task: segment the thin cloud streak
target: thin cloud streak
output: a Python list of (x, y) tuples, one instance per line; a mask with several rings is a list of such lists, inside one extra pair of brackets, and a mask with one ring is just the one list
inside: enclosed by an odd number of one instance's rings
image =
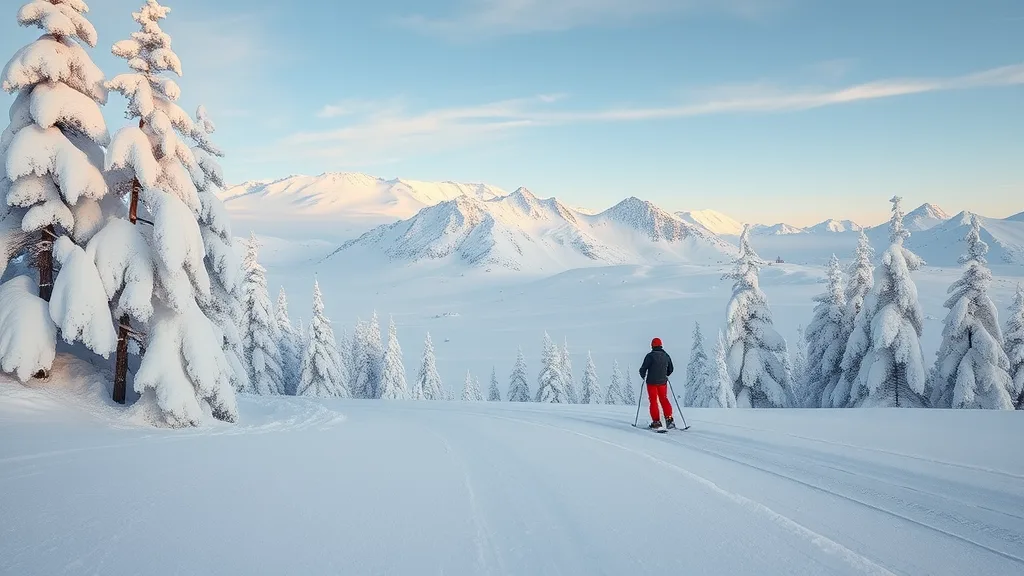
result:
[[(361, 156), (371, 150), (389, 157), (460, 146), (512, 131), (535, 127), (586, 123), (664, 120), (732, 113), (787, 113), (859, 102), (934, 92), (1018, 85), (1024, 84), (1024, 62), (951, 78), (892, 79), (872, 82), (835, 89), (784, 90), (768, 86), (734, 87), (707, 91), (703, 100), (658, 107), (622, 107), (589, 111), (551, 110), (552, 105), (563, 99), (561, 95), (542, 95), (470, 106), (437, 109), (419, 113), (410, 113), (399, 102), (391, 101), (376, 106), (362, 101), (358, 114), (350, 115), (354, 123), (336, 129), (297, 133), (287, 137), (282, 143), (288, 147), (313, 148), (309, 153), (326, 157), (341, 157), (358, 150)], [(316, 115), (323, 117), (335, 108), (325, 107)], [(338, 110), (346, 109), (344, 105), (336, 105)]]

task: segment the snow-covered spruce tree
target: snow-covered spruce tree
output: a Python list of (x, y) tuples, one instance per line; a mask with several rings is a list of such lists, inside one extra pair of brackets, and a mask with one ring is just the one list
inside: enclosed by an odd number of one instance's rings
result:
[(300, 377), (300, 370), (302, 359), (302, 353), (299, 333), (292, 325), (288, 313), (288, 305), (286, 293), (283, 286), (280, 288), (275, 313), (275, 318), (280, 338), (278, 345), (281, 355), (281, 364), (286, 395), (295, 395), (297, 390)]
[(797, 337), (793, 344), (794, 351), (788, 355), (792, 358), (791, 379), (793, 394), (796, 401), (795, 406), (800, 407), (817, 407), (817, 402), (807, 400), (808, 390), (803, 386), (804, 380), (803, 381), (804, 374), (807, 368), (806, 364), (807, 360), (807, 350), (803, 325), (798, 325), (797, 330)]
[(380, 398), (384, 357), (384, 347), (377, 313), (374, 310), (371, 319), (365, 326), (363, 348), (366, 378), (364, 392), (367, 398)]
[(694, 406), (697, 391), (707, 386), (704, 381), (709, 377), (709, 359), (705, 350), (705, 340), (698, 322), (694, 324), (693, 339), (690, 358), (686, 368), (686, 378), (683, 397), (684, 406)]
[(498, 386), (498, 382), (496, 373), (496, 369), (492, 366), (492, 371), (488, 393), (488, 397), (487, 400), (491, 402), (501, 402), (500, 392)]
[(790, 374), (786, 369), (788, 352), (786, 342), (775, 329), (767, 298), (759, 287), (759, 269), (764, 263), (750, 245), (750, 227), (746, 226), (740, 238), (740, 253), (735, 263), (735, 270), (723, 277), (734, 280), (733, 293), (727, 309), (727, 339), (730, 376), (738, 407), (749, 408), (789, 407), (795, 405)]
[[(113, 47), (114, 54), (127, 60), (133, 72), (117, 76), (105, 86), (122, 94), (128, 102), (127, 117), (140, 123), (120, 129), (105, 152), (106, 179), (117, 194), (129, 194), (129, 222), (113, 219), (90, 241), (89, 250), (97, 261), (106, 258), (116, 267), (103, 273), (114, 284), (106, 284), (108, 299), (117, 301), (114, 314), (136, 311), (146, 317), (144, 354), (133, 385), (142, 398), (141, 409), (170, 426), (194, 426), (200, 423), (205, 402), (216, 419), (237, 421), (233, 369), (222, 348), (221, 334), (200, 307), (212, 297), (210, 280), (204, 261), (207, 251), (198, 222), (202, 209), (196, 184), (206, 177), (181, 135), (194, 136), (197, 131), (190, 117), (174, 103), (181, 93), (174, 80), (159, 75), (166, 70), (181, 75), (181, 63), (171, 49), (171, 38), (161, 30), (158, 21), (170, 11), (151, 0), (132, 16), (142, 29)], [(133, 223), (141, 220), (153, 226), (142, 231)], [(144, 302), (151, 288), (151, 303)]]
[(538, 376), (538, 388), (536, 396), (536, 402), (545, 403), (557, 403), (561, 404), (568, 403), (569, 399), (565, 384), (565, 379), (561, 365), (562, 355), (558, 348), (545, 331), (543, 341), (540, 372)]
[(461, 397), (462, 401), (473, 402), (483, 401), (483, 397), (478, 380), (473, 377), (471, 373), (468, 370), (467, 373)]
[(838, 258), (833, 254), (826, 268), (826, 280), (827, 286), (824, 292), (814, 297), (815, 305), (813, 318), (804, 335), (808, 352), (807, 361), (800, 388), (804, 392), (804, 407), (831, 407), (833, 393), (842, 375), (842, 360), (845, 349), (845, 326), (846, 302), (843, 284), (843, 277)]
[(581, 403), (586, 404), (599, 404), (603, 402), (602, 392), (599, 381), (595, 364), (590, 351), (588, 351), (587, 362), (582, 380)]
[(528, 381), (527, 365), (522, 347), (518, 348), (517, 358), (510, 376), (507, 397), (508, 402), (532, 402)]
[[(635, 392), (632, 375), (634, 374), (631, 369), (631, 367), (627, 365), (626, 372), (620, 375), (620, 389), (622, 396), (623, 403), (629, 405), (637, 403), (638, 399)], [(643, 386), (641, 386), (640, 393), (642, 397), (643, 391)], [(639, 378), (638, 373), (636, 378)]]
[[(854, 261), (849, 268), (849, 278), (845, 294), (846, 303), (843, 320), (843, 328), (838, 343), (842, 348), (844, 355), (857, 320), (863, 308), (864, 301), (874, 285), (874, 267), (872, 261), (874, 257), (874, 251), (864, 230), (860, 232)], [(843, 368), (841, 376), (830, 393), (829, 397), (823, 399), (823, 407), (841, 408), (851, 406), (850, 396), (852, 385), (860, 368), (860, 361), (862, 357), (853, 358), (849, 369)]]
[(958, 261), (967, 267), (962, 277), (949, 287), (950, 296), (944, 305), (949, 311), (945, 320), (943, 337), (933, 371), (934, 380), (931, 384), (931, 405), (936, 408), (1013, 409), (1012, 382), (1009, 372), (1010, 362), (1003, 348), (1003, 338), (998, 319), (998, 310), (988, 294), (993, 275), (986, 265), (987, 244), (980, 237), (980, 223), (977, 215), (972, 215), (970, 229), (964, 239), (967, 245), (966, 253)]
[(892, 197), (892, 216), (890, 222), (890, 247), (883, 253), (881, 264), (876, 271), (874, 285), (864, 302), (843, 358), (843, 377), (851, 383), (850, 406), (883, 407), (926, 407), (926, 374), (920, 340), (923, 326), (923, 314), (918, 300), (917, 289), (909, 273), (920, 268), (924, 263), (922, 259), (904, 246), (904, 240), (911, 235), (903, 225), (903, 213), (900, 197)]
[(270, 300), (266, 278), (266, 271), (258, 260), (258, 252), (259, 242), (255, 233), (251, 233), (243, 263), (244, 277), (242, 284), (243, 313), (241, 326), (244, 360), (248, 373), (248, 388), (241, 391), (253, 394), (268, 395), (284, 393), (285, 388), (282, 357), (280, 347), (281, 338)]
[[(248, 373), (242, 360), (244, 356), (241, 334), (238, 327), (242, 317), (241, 296), (242, 264), (234, 245), (234, 239), (230, 219), (224, 206), (217, 194), (224, 186), (223, 172), (218, 160), (224, 153), (210, 141), (210, 136), (217, 130), (203, 105), (197, 108), (192, 138), (196, 143), (192, 148), (192, 152), (201, 171), (201, 178), (194, 178), (201, 207), (199, 223), (206, 252), (204, 262), (211, 281), (211, 298), (205, 302), (200, 302), (200, 307), (221, 333), (223, 350), (233, 370), (233, 386), (237, 391), (247, 388)], [(294, 395), (294, 381), (291, 391)], [(295, 373), (299, 369), (296, 362)]]
[[(3, 269), (12, 258), (33, 256), (39, 282), (11, 284), (10, 291), (32, 286), (44, 303), (42, 307), (25, 298), (23, 310), (10, 312), (18, 324), (0, 324), (0, 338), (9, 342), (1, 348), (0, 365), (6, 366), (5, 371), (45, 377), (50, 370), (55, 342), (43, 343), (41, 336), (54, 332), (54, 321), (67, 341), (81, 340), (91, 350), (106, 357), (114, 350), (113, 324), (108, 313), (95, 306), (105, 292), (92, 262), (79, 257), (81, 248), (64, 243), (64, 256), (73, 260), (77, 278), (55, 279), (54, 243), (67, 235), (72, 244), (84, 245), (118, 208), (102, 173), (103, 148), (111, 141), (100, 107), (108, 100), (103, 74), (94, 64), (82, 45), (96, 46), (97, 33), (84, 14), (89, 9), (83, 0), (34, 0), (23, 5), (17, 15), (19, 25), (41, 29), (44, 34), (18, 51), (5, 66), (0, 80), (3, 90), (17, 96), (9, 112), (10, 123), (0, 136), (0, 195), (5, 229), (18, 230), (15, 241), (4, 247)], [(64, 290), (61, 304), (45, 308), (56, 288)], [(45, 309), (50, 314), (33, 314)]]
[(1005, 349), (1010, 365), (1009, 373), (1011, 377), (1011, 396), (1014, 400), (1017, 409), (1024, 409), (1024, 287), (1018, 283), (1014, 299), (1010, 307), (1005, 333)]
[(578, 395), (572, 370), (572, 364), (568, 349), (567, 340), (565, 339), (561, 351), (560, 362), (568, 403), (574, 404), (579, 403)]
[(435, 352), (429, 332), (425, 336), (424, 347), (421, 364), (413, 387), (412, 396), (413, 400), (444, 400), (444, 394), (441, 379), (437, 370)]
[(620, 368), (617, 360), (614, 360), (610, 378), (610, 382), (608, 387), (605, 392), (604, 404), (611, 405), (616, 405), (622, 403), (622, 377)]
[(309, 329), (309, 338), (304, 350), (300, 370), (300, 375), (296, 394), (301, 396), (346, 398), (350, 396), (348, 385), (348, 376), (345, 372), (339, 354), (331, 322), (325, 315), (325, 310), (319, 283), (315, 279), (313, 293), (313, 314)]
[(714, 358), (710, 366), (707, 376), (701, 383), (694, 392), (692, 406), (710, 408), (736, 408), (736, 401), (732, 387), (732, 383), (728, 371), (726, 351), (726, 343), (724, 335), (719, 331), (713, 352)]
[(404, 366), (402, 352), (397, 334), (397, 330), (393, 318), (389, 319), (389, 330), (387, 346), (384, 356), (381, 384), (380, 398), (387, 400), (403, 400), (409, 398), (409, 393)]

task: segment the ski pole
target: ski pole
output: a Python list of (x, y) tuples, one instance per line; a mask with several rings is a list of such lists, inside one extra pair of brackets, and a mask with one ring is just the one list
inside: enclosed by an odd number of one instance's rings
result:
[(679, 401), (677, 396), (676, 396), (671, 384), (671, 379), (668, 380), (669, 389), (676, 403), (676, 407), (682, 421), (683, 425), (683, 430), (690, 428), (686, 423), (685, 418), (681, 409)]
[[(638, 422), (638, 418), (643, 396), (643, 388), (641, 385), (641, 389), (638, 395), (638, 402), (636, 415), (635, 420), (633, 426), (637, 428)], [(627, 383), (628, 386), (628, 380)]]

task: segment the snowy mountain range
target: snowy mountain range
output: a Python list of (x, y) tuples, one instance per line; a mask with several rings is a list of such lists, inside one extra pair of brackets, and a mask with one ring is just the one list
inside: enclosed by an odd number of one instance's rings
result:
[[(510, 194), (500, 188), (484, 184), (386, 179), (355, 173), (328, 173), (317, 176), (294, 176), (276, 180), (247, 182), (226, 188), (222, 196), (242, 231), (249, 219), (263, 234), (296, 229), (294, 222), (302, 221), (301, 231), (341, 247), (327, 253), (331, 262), (363, 255), (379, 261), (404, 263), (453, 261), (475, 268), (527, 271), (559, 271), (583, 266), (661, 262), (706, 263), (727, 260), (735, 251), (736, 240), (745, 225), (721, 212), (706, 209), (672, 213), (633, 196), (602, 212), (568, 205), (555, 198), (540, 199), (523, 187)], [(786, 224), (751, 224), (755, 247), (764, 257), (779, 257), (794, 263), (821, 264), (834, 252), (842, 258), (853, 249), (861, 226), (849, 220), (830, 219), (806, 228)], [(907, 213), (903, 221), (912, 234), (907, 245), (935, 266), (955, 266), (966, 228), (962, 214), (952, 218), (939, 207), (927, 203)], [(983, 239), (990, 244), (992, 263), (1024, 263), (1024, 213), (1005, 219), (982, 218)], [(888, 222), (864, 229), (878, 251), (888, 242)]]
[(596, 265), (662, 262), (714, 263), (727, 261), (736, 250), (734, 246), (702, 227), (684, 221), (649, 202), (631, 197), (601, 213), (587, 214), (570, 208), (553, 198), (540, 199), (523, 187), (510, 194), (493, 198), (482, 198), (478, 195), (463, 195), (424, 209), (411, 218), (376, 228), (340, 247), (328, 260), (363, 259), (367, 256), (384, 256), (392, 262), (412, 263), (428, 261), (459, 262), (476, 268), (521, 271), (557, 270)]

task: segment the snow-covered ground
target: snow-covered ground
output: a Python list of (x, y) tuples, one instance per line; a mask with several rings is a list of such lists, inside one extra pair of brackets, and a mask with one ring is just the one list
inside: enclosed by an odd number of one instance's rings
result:
[(1012, 575), (1024, 572), (1024, 461), (1006, 441), (1024, 436), (1021, 412), (913, 410), (687, 410), (690, 431), (658, 435), (632, 427), (634, 408), (443, 402), (323, 401), (289, 398), (240, 398), (241, 423), (170, 432), (134, 423), (105, 402), (102, 386), (89, 388), (86, 369), (61, 364), (62, 389), (38, 390), (0, 381), (0, 574), (328, 574), (855, 574)]

